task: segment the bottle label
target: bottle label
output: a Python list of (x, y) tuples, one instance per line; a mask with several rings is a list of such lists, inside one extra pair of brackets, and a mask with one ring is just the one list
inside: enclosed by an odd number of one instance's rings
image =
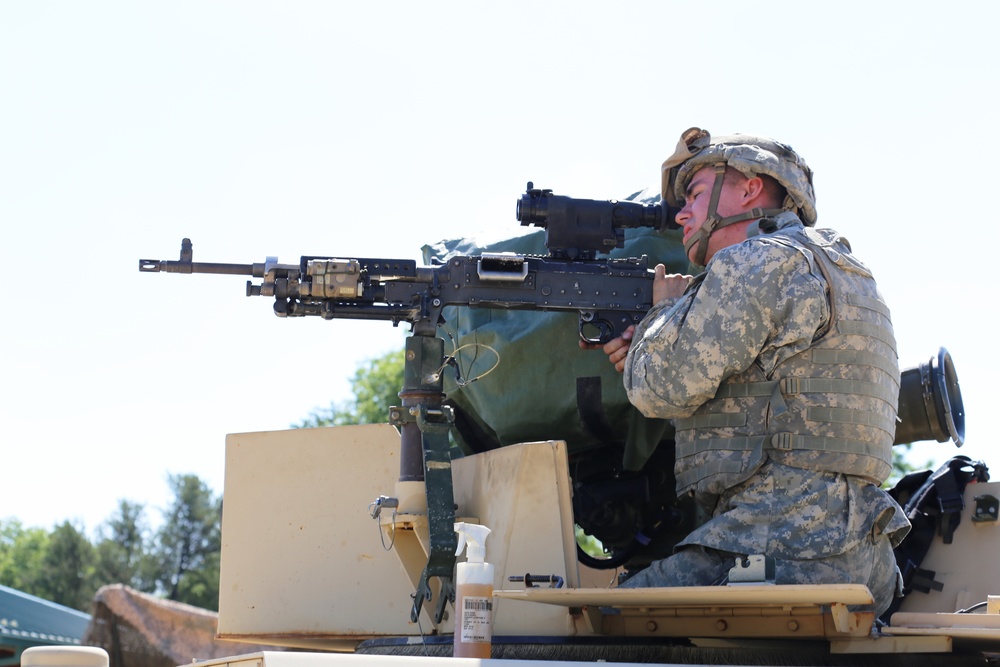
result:
[(493, 602), (492, 598), (477, 596), (465, 596), (463, 600), (461, 618), (461, 641), (468, 643), (485, 643), (491, 641), (491, 617)]

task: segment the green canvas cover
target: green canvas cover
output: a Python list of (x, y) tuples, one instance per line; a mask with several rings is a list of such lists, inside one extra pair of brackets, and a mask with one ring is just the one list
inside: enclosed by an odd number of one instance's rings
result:
[[(460, 444), (469, 453), (518, 443), (553, 439), (566, 440), (571, 458), (578, 453), (608, 445), (622, 450), (626, 470), (639, 470), (660, 441), (674, 434), (667, 421), (646, 419), (628, 402), (620, 376), (600, 350), (581, 350), (578, 344), (578, 314), (566, 313), (451, 307), (444, 310), (445, 323), (440, 329), (447, 355), (460, 346), (456, 359), (462, 380), (479, 379), (460, 387), (453, 372), (443, 374), (448, 401), (456, 410), (456, 423)], [(487, 252), (510, 252), (532, 255), (547, 255), (544, 229), (532, 229), (519, 236), (490, 241), (474, 238), (449, 239), (423, 247), (424, 264), (440, 264), (455, 255), (477, 255)], [(650, 267), (664, 262), (669, 272), (688, 272), (680, 230), (627, 229), (624, 248), (612, 250), (610, 257), (650, 257)], [(627, 198), (645, 203), (658, 201), (658, 196), (643, 197), (644, 191)]]

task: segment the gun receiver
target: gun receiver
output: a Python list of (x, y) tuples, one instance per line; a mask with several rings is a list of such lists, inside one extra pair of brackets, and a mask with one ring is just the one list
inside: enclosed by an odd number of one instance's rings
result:
[(504, 309), (579, 312), (579, 337), (586, 343), (604, 343), (622, 334), (627, 327), (638, 322), (652, 306), (652, 276), (647, 257), (595, 259), (596, 254), (623, 245), (624, 228), (646, 226), (661, 228), (664, 215), (660, 205), (629, 202), (584, 200), (553, 196), (550, 190), (537, 190), (529, 183), (527, 192), (517, 204), (517, 216), (523, 225), (544, 226), (550, 255), (545, 257), (500, 253), (453, 257), (445, 265), (428, 267), (403, 259), (303, 256), (298, 264), (278, 264), (276, 257), (254, 264), (193, 263), (191, 241), (184, 238), (178, 261), (140, 259), (140, 272), (238, 274), (262, 279), (258, 285), (248, 280), (246, 295), (275, 297), (274, 312), (280, 317), (318, 316), (327, 319), (367, 319), (409, 323), (416, 335), (434, 335), (445, 306)]

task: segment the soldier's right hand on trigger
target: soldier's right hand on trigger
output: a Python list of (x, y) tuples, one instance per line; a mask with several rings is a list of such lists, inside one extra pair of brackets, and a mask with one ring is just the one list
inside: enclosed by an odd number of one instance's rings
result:
[(623, 372), (627, 355), (632, 342), (632, 338), (635, 330), (635, 326), (629, 326), (621, 336), (613, 339), (607, 343), (601, 348), (615, 368), (619, 373)]

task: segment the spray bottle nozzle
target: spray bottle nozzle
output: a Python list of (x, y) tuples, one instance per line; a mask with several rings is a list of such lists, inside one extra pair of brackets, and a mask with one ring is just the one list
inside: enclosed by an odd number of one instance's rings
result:
[(455, 532), (458, 533), (458, 542), (456, 555), (461, 555), (463, 549), (468, 545), (467, 554), (467, 560), (470, 562), (485, 562), (485, 542), (491, 530), (485, 526), (463, 522), (456, 522), (454, 525)]

